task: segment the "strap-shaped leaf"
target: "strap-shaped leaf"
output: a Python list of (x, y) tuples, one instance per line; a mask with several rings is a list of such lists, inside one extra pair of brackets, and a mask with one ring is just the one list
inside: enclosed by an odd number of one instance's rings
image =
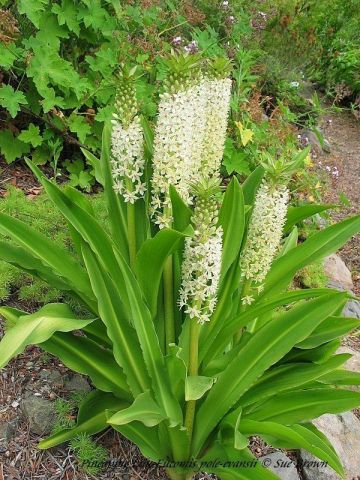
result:
[(263, 298), (277, 293), (286, 288), (297, 271), (309, 264), (324, 257), (337, 250), (353, 235), (360, 231), (360, 214), (345, 220), (329, 227), (313, 235), (300, 245), (290, 251), (286, 254), (275, 260), (266, 278), (264, 290), (262, 294)]
[(360, 325), (360, 320), (355, 318), (339, 317), (330, 317), (317, 327), (314, 331), (308, 338), (296, 345), (297, 348), (303, 349), (307, 349), (314, 348), (337, 338), (342, 337), (356, 328)]
[(295, 344), (304, 339), (326, 318), (334, 312), (340, 305), (345, 303), (345, 297), (343, 293), (335, 293), (330, 295), (326, 295), (299, 305), (286, 312), (254, 333), (247, 343), (219, 376), (217, 381), (200, 407), (196, 417), (194, 433), (194, 453), (197, 454), (207, 437), (215, 426), (227, 412), (241, 397), (264, 371), (284, 356)]
[(118, 291), (109, 275), (101, 269), (95, 257), (90, 248), (85, 245), (83, 247), (83, 255), (87, 269), (89, 274), (93, 289), (98, 300), (98, 308), (100, 316), (107, 328), (108, 337), (112, 340), (114, 357), (125, 373), (127, 381), (134, 396), (136, 396), (145, 390), (149, 388), (149, 380), (138, 340), (134, 329), (128, 322), (125, 314), (123, 304)]
[(310, 217), (316, 214), (316, 213), (320, 213), (327, 210), (332, 209), (337, 207), (337, 205), (324, 205), (308, 204), (310, 205), (305, 205), (297, 207), (289, 206), (287, 212), (287, 217), (284, 229), (285, 232), (289, 232), (293, 226), (305, 219)]
[(322, 363), (329, 359), (337, 350), (341, 344), (341, 339), (337, 339), (320, 346), (313, 349), (304, 350), (296, 348), (294, 348), (278, 362), (280, 364), (295, 362), (309, 362)]
[(128, 408), (120, 410), (111, 416), (108, 420), (108, 424), (113, 425), (124, 425), (136, 421), (142, 422), (146, 427), (152, 427), (158, 424), (167, 418), (164, 412), (154, 400), (151, 396), (150, 392), (146, 390), (146, 392), (139, 394)]
[(261, 422), (247, 419), (243, 419), (239, 425), (240, 431), (244, 434), (249, 436), (258, 435), (267, 438), (271, 437), (269, 441), (273, 441), (272, 445), (278, 446), (273, 440), (279, 440), (286, 443), (288, 448), (297, 449), (303, 448), (322, 460), (326, 461), (338, 474), (343, 475), (343, 468), (336, 454), (328, 448), (318, 436), (302, 426), (298, 425), (294, 425), (289, 427), (283, 425), (279, 423), (271, 422)]
[(300, 386), (317, 379), (343, 365), (350, 357), (346, 354), (338, 355), (331, 358), (326, 362), (322, 364), (295, 364), (283, 365), (272, 369), (264, 374), (254, 386), (247, 391), (241, 400), (241, 405), (244, 407), (260, 401), (266, 398), (287, 390), (293, 389)]
[[(47, 340), (39, 345), (42, 349), (58, 357), (66, 366), (79, 373), (89, 376), (93, 384), (99, 389), (106, 392), (111, 392), (123, 399), (130, 400), (131, 398), (126, 380), (123, 372), (114, 359), (112, 353), (108, 350), (101, 347), (93, 341), (83, 336), (74, 335), (71, 333), (64, 333), (56, 332)], [(20, 317), (27, 315), (25, 312), (9, 307), (1, 307), (0, 313), (4, 316), (7, 322), (7, 327), (10, 328), (16, 325)], [(84, 328), (94, 325), (97, 321), (96, 320)]]
[(243, 194), (244, 196), (244, 200), (246, 205), (252, 205), (254, 201), (257, 190), (261, 182), (265, 172), (264, 168), (262, 166), (258, 166), (246, 179), (242, 185)]
[(102, 171), (100, 159), (99, 159), (88, 150), (84, 148), (80, 148), (86, 159), (89, 164), (93, 167), (95, 175), (97, 182), (104, 186), (104, 182), (103, 173)]
[(238, 181), (235, 176), (233, 177), (225, 193), (219, 215), (219, 223), (223, 229), (223, 248), (221, 272), (221, 279), (223, 279), (230, 266), (238, 257), (241, 247), (245, 226), (245, 207), (243, 193)]
[(113, 181), (110, 162), (111, 140), (111, 125), (109, 121), (104, 126), (102, 138), (102, 148), (100, 161), (105, 194), (109, 215), (109, 220), (112, 234), (115, 244), (127, 260), (128, 258), (128, 250), (126, 213), (126, 206), (121, 196), (115, 193), (113, 186)]
[(192, 211), (182, 199), (174, 187), (171, 185), (169, 190), (172, 207), (173, 221), (173, 228), (177, 231), (183, 231), (189, 226), (191, 221)]
[[(78, 294), (90, 307), (93, 307), (93, 294), (91, 290), (90, 283), (86, 273), (71, 255), (63, 248), (57, 245), (43, 235), (32, 229), (23, 222), (4, 214), (0, 214), (0, 231), (11, 238), (44, 265), (43, 273), (48, 269), (53, 271), (54, 276), (60, 276), (68, 283), (72, 290)], [(12, 254), (17, 254), (14, 250)], [(11, 254), (8, 249), (9, 256)], [(23, 260), (25, 261), (24, 255)]]
[(170, 229), (163, 229), (157, 233), (154, 237), (145, 241), (137, 255), (135, 272), (136, 270), (137, 279), (141, 287), (150, 310), (152, 316), (156, 316), (159, 287), (162, 276), (163, 268), (167, 258), (179, 247), (179, 243), (181, 239), (185, 238), (186, 234)]
[(128, 296), (131, 310), (132, 319), (142, 350), (145, 363), (152, 382), (152, 388), (154, 396), (160, 407), (164, 410), (172, 425), (178, 424), (182, 424), (182, 411), (178, 402), (172, 394), (164, 357), (162, 353), (152, 318), (150, 312), (143, 299), (141, 290), (129, 266), (121, 256), (120, 252), (115, 251), (115, 255), (122, 273), (122, 277), (119, 281), (119, 291), (125, 290)]
[(39, 278), (55, 288), (66, 291), (71, 291), (71, 285), (61, 277), (55, 274), (53, 270), (40, 261), (37, 257), (29, 253), (25, 249), (10, 244), (6, 242), (0, 241), (0, 259), (23, 270), (30, 274)]
[(356, 386), (360, 385), (360, 372), (356, 372), (342, 369), (340, 369), (322, 376), (316, 380), (321, 383), (333, 385), (338, 386), (349, 386), (356, 385)]
[(246, 311), (226, 321), (220, 335), (213, 336), (208, 333), (208, 328), (203, 329), (205, 334), (201, 340), (199, 356), (206, 364), (213, 359), (215, 355), (221, 353), (224, 348), (238, 331), (254, 319), (281, 306), (288, 305), (303, 299), (315, 298), (327, 295), (331, 292), (337, 293), (335, 290), (323, 289), (307, 289), (305, 290), (298, 290), (281, 294), (273, 297), (269, 300), (264, 300), (248, 307)]
[(248, 414), (248, 418), (259, 421), (272, 421), (287, 425), (309, 421), (326, 413), (340, 413), (360, 406), (360, 393), (358, 392), (343, 390), (335, 390), (331, 388), (318, 388), (320, 389), (299, 390), (277, 395), (265, 402), (257, 409)]
[(293, 228), (291, 232), (285, 240), (284, 244), (280, 252), (279, 251), (279, 256), (285, 255), (286, 253), (296, 247), (298, 243), (298, 229), (295, 225)]
[[(57, 331), (65, 332), (80, 329), (92, 322), (93, 319), (82, 320), (75, 318), (73, 313), (67, 305), (63, 304), (48, 304), (35, 313), (30, 315), (26, 315), (19, 317), (15, 325), (10, 328), (5, 334), (0, 343), (0, 367), (4, 367), (10, 360), (18, 354), (24, 351), (27, 346), (33, 344), (40, 344), (46, 341)], [(0, 313), (3, 311), (0, 306)]]
[(106, 392), (110, 392), (124, 400), (131, 401), (132, 397), (130, 393), (126, 378), (123, 371), (115, 361), (113, 355), (110, 351), (98, 346), (95, 342), (83, 336), (77, 336), (67, 333), (56, 333), (48, 340), (40, 345), (42, 349), (54, 355), (59, 358), (61, 362), (69, 368), (79, 373), (89, 376), (93, 384), (100, 390)]
[(88, 394), (81, 404), (79, 409), (76, 426), (61, 431), (40, 442), (37, 446), (41, 449), (47, 449), (68, 441), (82, 433), (86, 433), (90, 435), (100, 432), (108, 427), (107, 416), (110, 412), (114, 412), (127, 407), (127, 403), (117, 398), (111, 394), (102, 392), (95, 390)]

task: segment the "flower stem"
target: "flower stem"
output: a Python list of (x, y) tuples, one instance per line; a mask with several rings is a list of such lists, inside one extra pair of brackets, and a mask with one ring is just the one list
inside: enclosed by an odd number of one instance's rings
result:
[[(200, 328), (201, 326), (196, 318), (190, 319), (190, 336), (189, 355), (188, 372), (188, 376), (198, 376), (198, 349)], [(191, 450), (191, 444), (192, 436), (196, 405), (196, 400), (189, 400), (186, 404), (185, 422), (185, 426), (188, 432), (189, 437), (190, 441), (189, 440), (190, 452)]]
[[(246, 306), (243, 302), (242, 304), (242, 299), (247, 296), (251, 289), (251, 280), (244, 280), (241, 291), (240, 298), (239, 313), (245, 311), (246, 307)], [(234, 337), (234, 344), (236, 344), (240, 341), (243, 331), (243, 329), (240, 329)]]
[(173, 275), (173, 259), (171, 254), (166, 260), (163, 276), (164, 278), (164, 302), (165, 324), (165, 331), (166, 353), (169, 353), (169, 344), (175, 343), (175, 327), (174, 304), (174, 298)]
[[(127, 226), (128, 242), (130, 265), (133, 270), (135, 265), (137, 250), (136, 245), (136, 221), (135, 208), (135, 204), (129, 202), (125, 205), (127, 205)], [(133, 186), (131, 181), (127, 179), (126, 182), (128, 190), (132, 190)]]

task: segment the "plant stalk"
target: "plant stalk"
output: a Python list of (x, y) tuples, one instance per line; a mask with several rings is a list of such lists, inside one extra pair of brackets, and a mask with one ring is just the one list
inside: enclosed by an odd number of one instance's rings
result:
[(174, 303), (174, 298), (173, 275), (173, 259), (171, 254), (166, 260), (164, 268), (163, 279), (164, 277), (164, 302), (165, 324), (165, 331), (166, 353), (169, 353), (169, 344), (175, 343), (175, 326)]
[[(133, 271), (135, 266), (137, 250), (136, 245), (136, 219), (135, 204), (133, 203), (127, 202), (127, 226), (128, 242), (130, 265)], [(126, 179), (127, 188), (131, 191), (133, 187), (132, 182), (128, 179)]]
[[(190, 336), (189, 355), (188, 372), (188, 376), (198, 376), (198, 355), (199, 337), (201, 325), (199, 323), (196, 318), (190, 319)], [(189, 400), (186, 404), (185, 422), (185, 426), (188, 432), (189, 438), (189, 446), (191, 452), (191, 445), (196, 405), (196, 400)]]
[[(246, 305), (242, 303), (242, 299), (248, 295), (251, 289), (251, 280), (245, 280), (242, 286), (240, 297), (239, 313), (241, 313), (246, 310)], [(234, 337), (234, 342), (235, 346), (240, 340), (243, 332), (243, 329), (240, 329)]]

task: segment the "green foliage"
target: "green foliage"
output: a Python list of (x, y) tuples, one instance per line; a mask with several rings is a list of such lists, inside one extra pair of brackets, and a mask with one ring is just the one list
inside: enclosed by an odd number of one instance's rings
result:
[[(59, 247), (66, 246), (72, 255), (76, 256), (71, 240), (67, 224), (47, 196), (43, 194), (38, 195), (34, 198), (28, 199), (21, 190), (13, 187), (9, 187), (8, 194), (0, 199), (0, 211), (24, 221), (31, 226), (48, 237)], [(12, 290), (16, 290), (19, 299), (30, 303), (31, 305), (42, 304), (59, 300), (63, 294), (57, 289), (52, 287), (47, 283), (28, 274), (23, 272), (14, 266), (3, 261), (0, 261), (0, 299), (3, 301), (8, 298)], [(94, 208), (102, 219), (104, 225), (106, 225), (106, 212), (104, 212), (104, 201), (102, 197), (92, 195), (90, 200)], [(74, 302), (71, 307), (79, 309)], [(0, 239), (5, 238), (0, 234)], [(6, 239), (11, 243), (10, 239)]]
[[(174, 218), (173, 228), (147, 228), (152, 219), (147, 216), (143, 198), (137, 201), (135, 228), (146, 232), (135, 246), (135, 263), (131, 262), (130, 228), (132, 224), (126, 221), (130, 211), (113, 188), (109, 162), (110, 132), (106, 126), (98, 174), (105, 186), (109, 229), (104, 227), (99, 216), (85, 195), (69, 187), (63, 189), (47, 179), (33, 163), (28, 163), (43, 186), (48, 196), (71, 226), (70, 233), (77, 255), (77, 260), (25, 223), (1, 213), (0, 229), (17, 247), (2, 247), (1, 256), (78, 300), (88, 312), (86, 319), (79, 319), (66, 303), (50, 304), (30, 315), (9, 307), (1, 307), (0, 312), (7, 320), (7, 331), (0, 345), (0, 355), (4, 363), (34, 341), (44, 350), (57, 356), (63, 364), (76, 371), (88, 375), (96, 388), (81, 401), (75, 424), (69, 416), (69, 409), (60, 402), (58, 409), (65, 418), (50, 438), (41, 441), (40, 448), (48, 448), (69, 440), (84, 469), (93, 458), (106, 459), (105, 452), (91, 443), (88, 436), (105, 430), (109, 425), (137, 444), (145, 456), (154, 461), (169, 459), (179, 461), (194, 460), (194, 468), (167, 469), (170, 477), (183, 480), (199, 469), (202, 462), (220, 458), (224, 461), (254, 459), (248, 445), (250, 436), (258, 435), (275, 446), (285, 446), (290, 449), (304, 448), (328, 463), (340, 476), (344, 469), (329, 443), (310, 422), (321, 414), (341, 412), (359, 405), (359, 393), (346, 389), (344, 383), (355, 384), (359, 379), (341, 375), (340, 369), (349, 355), (333, 355), (335, 342), (359, 325), (359, 321), (340, 318), (341, 312), (349, 297), (348, 293), (321, 288), (287, 291), (296, 273), (337, 249), (360, 229), (360, 217), (353, 217), (316, 233), (298, 246), (294, 223), (328, 207), (322, 206), (303, 206), (289, 212), (286, 227), (292, 231), (271, 266), (264, 283), (250, 305), (242, 303), (247, 282), (241, 276), (241, 257), (246, 245), (252, 206), (264, 169), (259, 167), (242, 186), (234, 177), (224, 194), (218, 191), (216, 198), (221, 204), (219, 222), (224, 231), (217, 306), (209, 321), (202, 325), (178, 308), (173, 291), (167, 291), (169, 260), (182, 263), (183, 239), (194, 235), (192, 207), (185, 204), (172, 187), (170, 191)], [(277, 478), (259, 464), (256, 468), (246, 469), (206, 467), (221, 478), (270, 479)], [(161, 331), (170, 321), (163, 314), (163, 300), (177, 328), (173, 330), (173, 340), (168, 343), (169, 330)], [(181, 267), (173, 269), (173, 288), (179, 288), (181, 271)], [(304, 151), (289, 165), (299, 167)], [(71, 333), (81, 328), (83, 335)], [(195, 190), (200, 195), (204, 188)]]
[[(101, 464), (107, 460), (108, 454), (105, 448), (95, 443), (88, 434), (83, 433), (71, 440), (70, 445), (75, 454), (80, 466), (84, 472), (89, 474), (94, 475), (98, 474), (101, 469)], [(96, 466), (93, 464), (96, 463)]]

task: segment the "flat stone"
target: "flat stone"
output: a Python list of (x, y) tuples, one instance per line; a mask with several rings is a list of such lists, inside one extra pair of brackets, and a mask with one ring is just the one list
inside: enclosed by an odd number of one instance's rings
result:
[(341, 346), (337, 351), (338, 354), (345, 353), (351, 354), (353, 356), (344, 364), (343, 368), (355, 372), (360, 372), (360, 352), (357, 351), (347, 346)]
[(299, 474), (293, 461), (282, 452), (281, 451), (277, 451), (261, 457), (258, 459), (260, 463), (268, 468), (278, 476), (282, 480), (300, 480)]
[[(349, 300), (345, 306), (342, 315), (346, 317), (356, 318), (360, 318), (360, 302), (356, 300)], [(328, 288), (335, 289), (340, 291), (344, 291), (348, 290), (341, 282), (330, 280), (327, 285)]]
[(16, 423), (12, 422), (1, 421), (0, 424), (0, 453), (4, 453), (8, 448), (9, 441), (10, 441), (15, 432), (15, 424)]
[[(358, 477), (360, 470), (360, 458), (359, 454), (360, 448), (360, 423), (356, 416), (351, 412), (348, 412), (338, 415), (327, 414), (320, 417), (313, 422), (320, 431), (325, 434), (336, 451), (345, 470), (345, 478), (349, 480)], [(328, 466), (306, 451), (300, 449), (300, 459), (305, 480), (339, 480), (339, 477), (332, 468)]]
[(64, 387), (67, 391), (72, 392), (84, 392), (86, 393), (91, 391), (91, 387), (87, 379), (81, 375), (79, 374), (75, 374), (70, 376), (66, 381), (65, 379)]
[(50, 433), (55, 421), (55, 412), (53, 404), (48, 400), (32, 394), (28, 394), (20, 403), (20, 408), (29, 425), (30, 430), (34, 433), (40, 435), (46, 435)]
[(338, 254), (332, 254), (324, 259), (324, 269), (326, 274), (330, 280), (337, 282), (343, 285), (346, 290), (352, 290), (354, 286), (352, 280), (351, 273), (344, 262)]

